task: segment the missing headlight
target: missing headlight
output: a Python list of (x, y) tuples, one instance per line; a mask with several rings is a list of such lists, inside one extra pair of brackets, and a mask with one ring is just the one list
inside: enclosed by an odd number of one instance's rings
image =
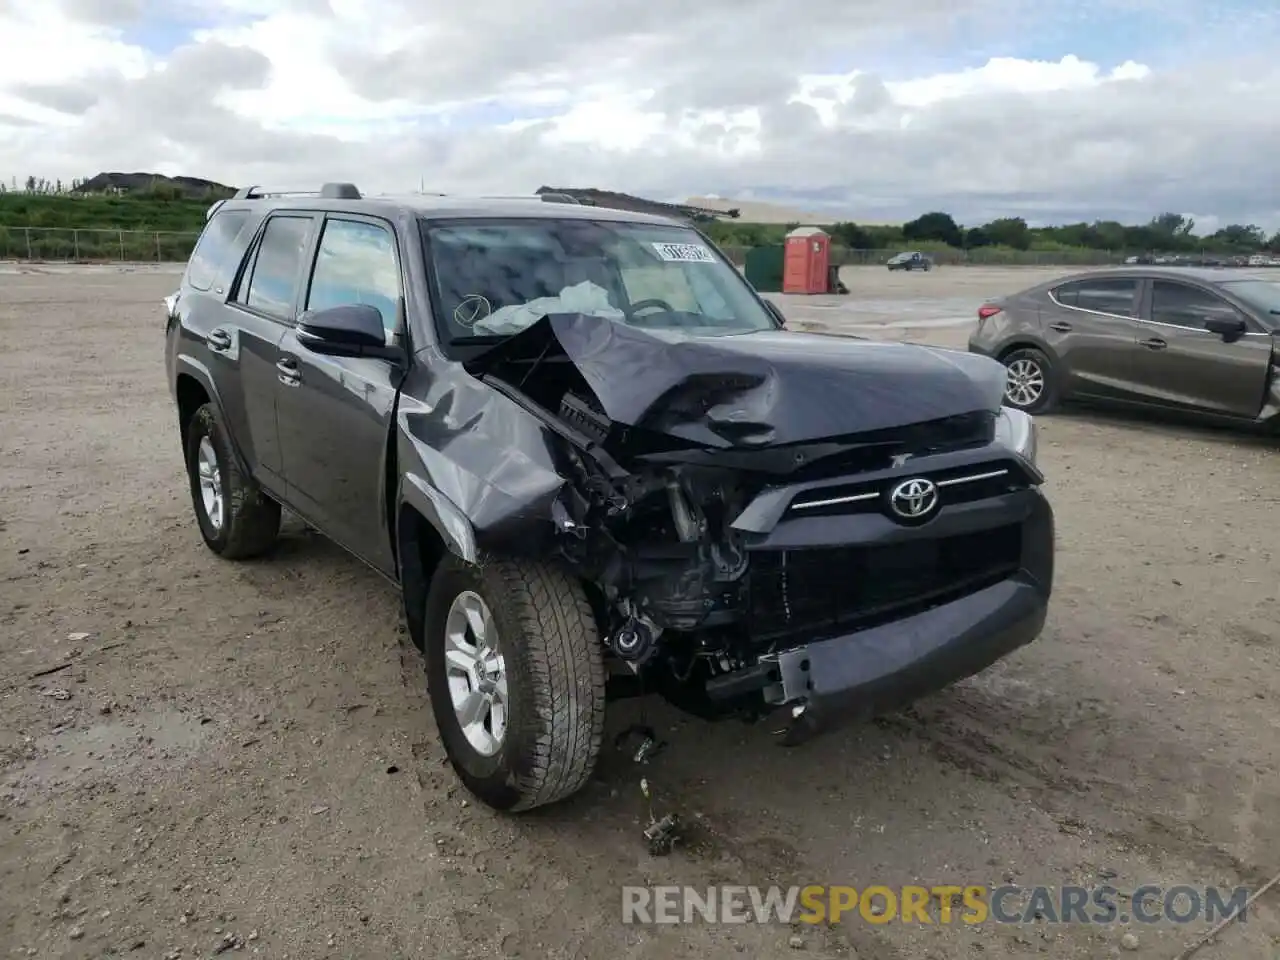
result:
[(1022, 411), (1007, 406), (1002, 407), (996, 419), (995, 440), (1034, 464), (1037, 456), (1037, 427), (1032, 416)]

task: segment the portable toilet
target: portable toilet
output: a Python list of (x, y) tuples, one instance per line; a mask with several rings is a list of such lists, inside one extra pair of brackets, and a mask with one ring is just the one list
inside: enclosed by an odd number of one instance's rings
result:
[(830, 256), (830, 243), (828, 235), (818, 227), (798, 227), (786, 235), (785, 243), (783, 282), (783, 292), (790, 294), (819, 294), (828, 292), (828, 271)]

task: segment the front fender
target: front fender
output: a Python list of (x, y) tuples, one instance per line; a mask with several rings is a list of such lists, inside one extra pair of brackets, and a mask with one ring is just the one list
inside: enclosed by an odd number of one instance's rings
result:
[(552, 530), (552, 504), (566, 483), (555, 469), (549, 429), (505, 396), (465, 375), (455, 379), (439, 378), (425, 387), (423, 400), (406, 390), (397, 409), (396, 436), (400, 503), (410, 505), (431, 523), (454, 554), (471, 563), (486, 549), (506, 553), (540, 552)]
[(446, 547), (452, 554), (468, 563), (475, 563), (479, 560), (474, 528), (463, 512), (442, 493), (430, 485), (423, 477), (413, 472), (406, 472), (400, 477), (399, 502), (416, 510), (440, 536)]

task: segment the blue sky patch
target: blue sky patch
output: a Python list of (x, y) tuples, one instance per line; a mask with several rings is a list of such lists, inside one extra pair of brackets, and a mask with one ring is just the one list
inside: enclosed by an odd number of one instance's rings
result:
[(224, 26), (220, 23), (173, 17), (149, 15), (123, 28), (121, 38), (125, 43), (142, 48), (155, 55), (162, 57), (189, 43), (194, 32)]

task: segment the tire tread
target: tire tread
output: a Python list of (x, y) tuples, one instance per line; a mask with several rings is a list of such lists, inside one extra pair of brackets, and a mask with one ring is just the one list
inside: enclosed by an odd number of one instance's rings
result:
[(500, 559), (490, 563), (508, 590), (507, 598), (519, 620), (532, 682), (537, 723), (529, 769), (521, 775), (517, 788), (521, 797), (512, 810), (525, 810), (562, 800), (582, 789), (592, 775), (604, 736), (605, 673), (592, 608), (581, 586), (560, 568), (549, 563)]
[(225, 543), (218, 552), (224, 558), (230, 560), (248, 559), (262, 555), (272, 547), (278, 539), (281, 520), (281, 506), (268, 497), (252, 479), (245, 476), (230, 448), (219, 416), (213, 404), (207, 403), (197, 410), (192, 419), (187, 438), (187, 460), (189, 469), (193, 469), (194, 449), (201, 435), (209, 435), (220, 461), (220, 470), (225, 474), (227, 525), (228, 533)]

